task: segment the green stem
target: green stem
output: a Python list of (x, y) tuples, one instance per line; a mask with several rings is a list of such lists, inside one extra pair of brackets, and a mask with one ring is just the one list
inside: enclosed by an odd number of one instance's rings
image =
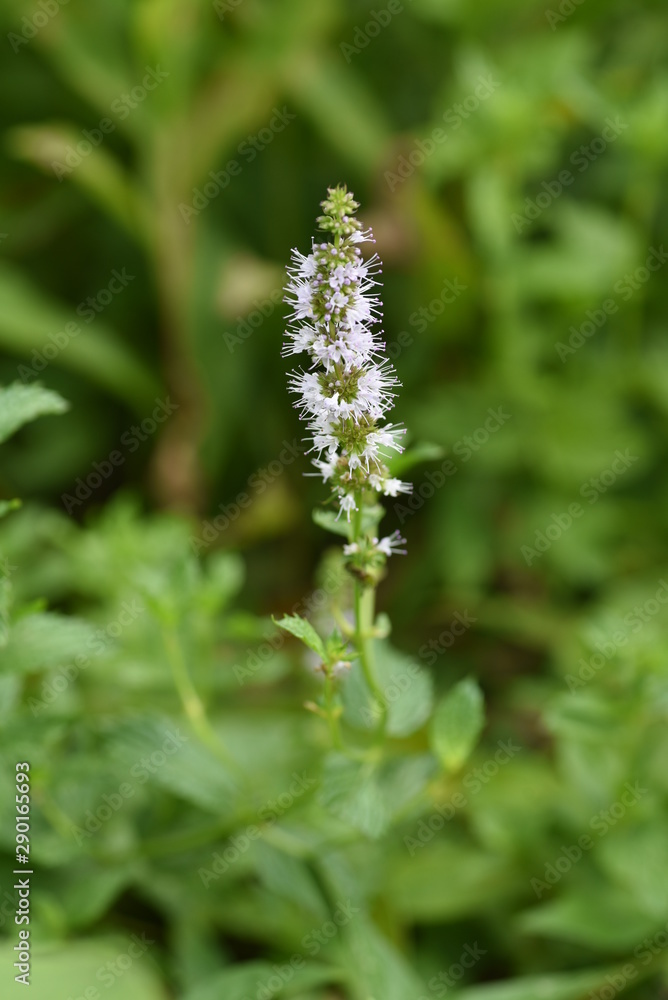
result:
[(342, 737), (339, 720), (339, 713), (334, 702), (334, 682), (332, 676), (326, 676), (325, 681), (324, 694), (325, 710), (327, 715), (327, 719), (333, 744), (337, 750), (345, 753), (346, 749)]
[[(355, 643), (366, 682), (379, 707), (380, 716), (377, 734), (380, 738), (384, 733), (387, 720), (387, 704), (384, 692), (377, 677), (373, 655), (372, 640), (375, 617), (375, 587), (355, 579), (354, 590), (355, 634)], [(362, 523), (363, 500), (361, 494), (357, 498), (357, 509), (353, 522), (353, 541), (359, 541), (363, 534)]]
[(200, 740), (228, 766), (239, 772), (238, 765), (214, 729), (208, 717), (203, 703), (188, 672), (181, 644), (175, 629), (171, 628), (164, 631), (164, 641), (176, 688), (186, 714)]

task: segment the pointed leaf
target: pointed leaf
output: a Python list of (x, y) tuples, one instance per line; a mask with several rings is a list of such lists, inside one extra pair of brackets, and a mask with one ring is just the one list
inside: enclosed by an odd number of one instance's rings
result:
[[(29, 385), (18, 382), (6, 387), (0, 388), (0, 442), (4, 441), (23, 425), (42, 415), (51, 414), (61, 414), (69, 408), (69, 404), (58, 394), (37, 384)], [(8, 503), (16, 505), (15, 500)], [(12, 508), (8, 507), (3, 513)]]
[(389, 814), (378, 781), (378, 773), (373, 764), (349, 759), (342, 754), (332, 753), (325, 763), (322, 785), (319, 794), (319, 800), (333, 815), (371, 838), (377, 838), (386, 830), (389, 820)]
[(320, 637), (310, 623), (298, 615), (288, 615), (279, 620), (273, 619), (276, 625), (298, 638), (306, 645), (325, 661), (327, 658), (324, 645)]
[(451, 771), (459, 770), (473, 750), (484, 724), (484, 705), (482, 691), (473, 679), (465, 679), (460, 682), (446, 695), (441, 699), (434, 715), (430, 729), (430, 737), (432, 749), (445, 768)]

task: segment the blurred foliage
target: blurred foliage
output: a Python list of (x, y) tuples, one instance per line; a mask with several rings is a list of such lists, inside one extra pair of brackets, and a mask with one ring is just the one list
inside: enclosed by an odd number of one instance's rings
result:
[[(2, 444), (2, 497), (13, 502), (0, 508), (0, 710), (3, 984), (13, 980), (13, 915), (14, 767), (23, 758), (32, 764), (33, 1000), (92, 996), (240, 1000), (276, 995), (311, 1000), (415, 1000), (455, 994), (465, 1000), (586, 1000), (624, 992), (632, 1000), (668, 996), (667, 714), (668, 710), (666, 469), (668, 393), (665, 258), (668, 83), (668, 9), (658, 0), (417, 0), (376, 4), (339, 0), (45, 0), (34, 6), (7, 0), (0, 13), (5, 42), (0, 177), (0, 363)], [(354, 667), (343, 685), (344, 729), (368, 753), (362, 761), (331, 752), (326, 725), (302, 704), (318, 698), (318, 681), (268, 615), (315, 612), (313, 586), (347, 599), (338, 557), (309, 513), (323, 489), (308, 478), (280, 359), (283, 269), (291, 246), (307, 247), (324, 188), (342, 181), (356, 192), (384, 263), (385, 338), (404, 386), (395, 411), (418, 445), (414, 495), (391, 504), (385, 522), (409, 538), (380, 592), (394, 635), (378, 651), (391, 703), (389, 742), (373, 756), (373, 699)], [(484, 691), (488, 719), (479, 741), (479, 693)], [(131, 935), (151, 941), (135, 961)]]

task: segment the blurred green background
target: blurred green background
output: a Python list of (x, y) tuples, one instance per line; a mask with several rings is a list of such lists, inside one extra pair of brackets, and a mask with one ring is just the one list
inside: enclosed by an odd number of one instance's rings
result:
[[(92, 983), (100, 996), (264, 999), (258, 990), (342, 900), (353, 898), (362, 913), (272, 994), (312, 999), (409, 1000), (459, 994), (466, 1000), (569, 1000), (668, 997), (667, 621), (665, 616), (668, 380), (665, 177), (668, 160), (668, 10), (660, 0), (411, 0), (371, 3), (339, 0), (41, 0), (35, 5), (7, 0), (2, 9), (0, 214), (0, 381), (45, 384), (70, 402), (69, 412), (30, 423), (2, 447), (2, 496), (25, 500), (0, 528), (10, 640), (1, 651), (4, 791), (11, 798), (14, 764), (23, 754), (34, 767), (35, 932), (47, 951), (35, 964), (34, 1000), (80, 996)], [(392, 618), (394, 646), (422, 662), (438, 696), (468, 674), (477, 678), (487, 698), (487, 726), (473, 763), (493, 762), (497, 741), (511, 739), (523, 749), (413, 854), (405, 842), (438, 803), (467, 788), (465, 775), (431, 772), (423, 730), (399, 724), (380, 787), (339, 809), (344, 775), (328, 773), (327, 733), (301, 706), (316, 690), (291, 644), (255, 667), (254, 652), (275, 635), (268, 614), (292, 611), (338, 563), (310, 510), (325, 497), (296, 441), (303, 434), (286, 388), (281, 290), (291, 247), (307, 251), (325, 188), (338, 182), (355, 192), (384, 264), (385, 337), (403, 386), (394, 412), (415, 447), (414, 496), (389, 503), (384, 529), (401, 528), (409, 547), (380, 588), (380, 606)], [(77, 843), (70, 831), (182, 719), (173, 683), (186, 703), (185, 661), (235, 764), (203, 730), (94, 836)], [(305, 795), (210, 889), (196, 873), (305, 769), (326, 789)], [(143, 931), (156, 940), (146, 958), (106, 985), (95, 972)], [(596, 843), (546, 890), (531, 884), (588, 832)], [(54, 683), (98, 629), (110, 643), (58, 691)], [(638, 782), (645, 792), (602, 832), (590, 823)], [(437, 981), (475, 941), (486, 954), (461, 976)], [(1, 841), (10, 863), (15, 819), (8, 814)], [(127, 627), (109, 630), (134, 600), (142, 606)], [(647, 963), (637, 950), (647, 938), (656, 945)]]

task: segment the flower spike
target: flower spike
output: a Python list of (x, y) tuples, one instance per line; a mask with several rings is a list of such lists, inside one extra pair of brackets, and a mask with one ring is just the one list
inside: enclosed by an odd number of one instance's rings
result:
[[(402, 452), (403, 427), (383, 421), (394, 404), (395, 389), (400, 385), (391, 363), (383, 356), (385, 345), (377, 328), (381, 317), (381, 301), (376, 292), (381, 264), (376, 254), (364, 261), (359, 245), (374, 241), (370, 230), (364, 230), (355, 215), (359, 205), (344, 187), (329, 188), (318, 223), (320, 230), (332, 236), (331, 242), (312, 242), (312, 252), (306, 256), (293, 249), (285, 300), (292, 307), (283, 355), (309, 354), (311, 365), (290, 375), (289, 387), (298, 397), (295, 404), (308, 424), (314, 466), (338, 499), (339, 511), (349, 521), (367, 497), (379, 493), (392, 497), (411, 490), (411, 486), (391, 476), (387, 464), (392, 452)], [(385, 555), (397, 550), (394, 540), (384, 539), (377, 544), (379, 552)]]

